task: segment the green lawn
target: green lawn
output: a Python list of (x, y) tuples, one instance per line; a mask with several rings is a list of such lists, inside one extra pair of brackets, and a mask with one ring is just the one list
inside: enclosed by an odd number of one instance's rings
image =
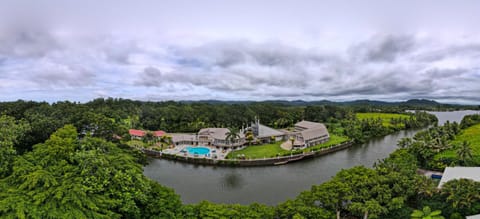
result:
[[(239, 154), (244, 154), (247, 159), (254, 159), (263, 158), (276, 157), (278, 153), (283, 156), (288, 155), (292, 152), (291, 151), (285, 150), (279, 146), (284, 142), (282, 141), (271, 144), (267, 144), (255, 146), (250, 146), (246, 148), (236, 151), (232, 154), (230, 152), (227, 156), (228, 159), (232, 159)], [(347, 139), (349, 138), (332, 134), (331, 133), (329, 141), (309, 148), (303, 149), (303, 151), (308, 152), (312, 150), (317, 150), (322, 148), (326, 148), (349, 140)], [(301, 152), (297, 150), (296, 153)]]
[(309, 152), (307, 151), (315, 150), (323, 148), (326, 148), (335, 145), (345, 142), (349, 140), (347, 137), (331, 134), (330, 136), (330, 140), (327, 142), (304, 149), (304, 151)]
[(387, 126), (393, 126), (390, 122), (391, 119), (394, 118), (399, 118), (408, 119), (411, 117), (408, 115), (403, 114), (387, 113), (356, 113), (356, 117), (360, 120), (367, 119), (378, 119), (378, 118), (382, 119), (382, 125)]
[[(472, 155), (475, 159), (480, 160), (480, 124), (479, 124), (472, 126), (464, 130), (458, 135), (457, 135), (455, 140), (450, 143), (455, 147), (453, 148), (455, 148), (460, 145), (463, 141), (467, 141), (470, 142), (470, 146), (472, 150)], [(435, 154), (435, 159), (444, 157), (449, 158), (455, 158), (457, 157), (456, 153), (456, 149), (451, 149), (442, 152), (436, 155)]]
[(227, 155), (227, 158), (231, 159), (238, 155), (239, 154), (244, 154), (246, 158), (253, 159), (268, 157), (274, 157), (279, 153), (286, 152), (288, 151), (283, 149), (279, 146), (283, 143), (281, 142), (277, 142), (272, 144), (256, 145), (250, 146), (246, 148), (236, 151)]

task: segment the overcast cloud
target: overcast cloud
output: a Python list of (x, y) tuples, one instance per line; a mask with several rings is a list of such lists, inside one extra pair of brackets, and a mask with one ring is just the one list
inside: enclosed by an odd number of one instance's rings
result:
[(5, 0), (0, 3), (0, 101), (23, 99), (54, 101), (61, 100), (86, 101), (99, 97), (116, 97), (146, 100), (199, 100), (203, 99), (248, 100), (284, 99), (289, 100), (351, 100), (355, 99), (404, 100), (415, 98), (428, 98), (443, 102), (480, 104), (480, 30), (477, 22), (480, 18), (480, 2), (476, 1), (288, 1), (221, 1), (120, 1), (80, 1), (76, 2), (55, 0), (38, 2)]

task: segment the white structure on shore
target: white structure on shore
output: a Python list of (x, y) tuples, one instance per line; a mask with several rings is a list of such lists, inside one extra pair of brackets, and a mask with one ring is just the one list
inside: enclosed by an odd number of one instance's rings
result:
[(228, 134), (230, 130), (226, 128), (204, 128), (199, 131), (197, 137), (198, 135), (198, 144), (203, 145), (209, 145), (221, 147), (236, 147), (234, 148), (241, 146), (245, 143), (245, 136), (243, 132), (238, 133), (239, 137), (235, 140), (233, 142), (229, 139), (227, 139)]
[(304, 120), (295, 124), (295, 131), (293, 132), (293, 136), (295, 139), (293, 147), (309, 147), (323, 143), (328, 141), (330, 138), (328, 131), (324, 124), (320, 123), (312, 122)]
[(172, 140), (175, 145), (198, 145), (213, 146), (225, 149), (240, 149), (247, 143), (246, 136), (247, 132), (252, 132), (254, 139), (254, 143), (268, 143), (274, 141), (287, 141), (292, 137), (295, 139), (293, 147), (300, 148), (310, 147), (328, 141), (330, 136), (327, 129), (324, 124), (307, 121), (303, 121), (296, 123), (293, 131), (282, 131), (260, 124), (260, 121), (256, 119), (249, 128), (243, 128), (238, 132), (239, 137), (233, 142), (229, 139), (227, 137), (230, 130), (226, 128), (203, 128), (197, 133), (171, 133)]
[(438, 188), (440, 188), (447, 182), (451, 180), (458, 179), (469, 179), (480, 182), (480, 167), (446, 167), (444, 171), (443, 175), (438, 186)]
[(276, 141), (280, 141), (285, 140), (286, 136), (286, 133), (267, 126), (261, 124), (259, 120), (257, 118), (256, 121), (252, 123), (250, 128), (255, 138), (261, 142), (264, 143), (270, 142), (272, 140), (272, 136), (275, 140)]

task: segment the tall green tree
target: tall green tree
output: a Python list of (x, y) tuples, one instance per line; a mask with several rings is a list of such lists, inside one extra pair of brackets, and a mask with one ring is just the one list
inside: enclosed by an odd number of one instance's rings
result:
[(319, 206), (328, 209), (332, 210), (336, 212), (336, 218), (339, 219), (341, 218), (341, 212), (346, 209), (347, 203), (350, 203), (353, 197), (352, 188), (346, 184), (335, 178), (327, 182), (317, 186), (312, 186), (311, 192), (313, 197), (313, 202), (318, 202)]
[(462, 165), (467, 165), (468, 163), (472, 158), (472, 151), (470, 145), (471, 144), (467, 141), (463, 141), (462, 143), (457, 150), (456, 153)]
[(466, 211), (470, 209), (470, 208), (477, 203), (480, 203), (480, 182), (476, 182), (470, 179), (457, 179), (446, 182), (442, 187), (441, 193), (446, 197), (446, 201), (454, 208), (458, 210)]
[(24, 136), (27, 131), (29, 130), (29, 126), (26, 122), (22, 121), (18, 121), (13, 117), (2, 115), (4, 116), (0, 116), (0, 179), (10, 174), (12, 169), (13, 161), (16, 154), (16, 151), (14, 147)]
[(170, 190), (158, 185), (145, 177), (141, 167), (133, 156), (112, 143), (98, 138), (86, 137), (80, 140), (75, 128), (70, 124), (56, 131), (45, 143), (35, 145), (32, 151), (17, 157), (14, 163), (12, 174), (0, 182), (0, 217), (10, 218), (142, 218), (161, 214), (165, 218), (175, 218), (181, 206), (179, 198)]

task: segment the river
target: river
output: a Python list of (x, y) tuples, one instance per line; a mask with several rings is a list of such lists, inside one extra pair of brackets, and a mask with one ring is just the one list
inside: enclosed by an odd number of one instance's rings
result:
[[(173, 188), (180, 196), (184, 203), (196, 203), (203, 200), (207, 200), (212, 202), (234, 204), (232, 203), (247, 204), (255, 202), (272, 205), (294, 198), (301, 192), (310, 189), (311, 185), (320, 184), (328, 180), (340, 170), (359, 165), (370, 167), (377, 161), (386, 157), (396, 149), (396, 142), (401, 138), (413, 136), (418, 130), (408, 130), (398, 132), (376, 139), (371, 140), (367, 143), (323, 156), (315, 158), (280, 166), (254, 167), (224, 167), (204, 166), (159, 159), (152, 159), (150, 164), (144, 168), (144, 174), (163, 185)], [(440, 125), (447, 120), (460, 122), (464, 115), (479, 113), (479, 111), (457, 111), (453, 112), (430, 112), (438, 117)]]

